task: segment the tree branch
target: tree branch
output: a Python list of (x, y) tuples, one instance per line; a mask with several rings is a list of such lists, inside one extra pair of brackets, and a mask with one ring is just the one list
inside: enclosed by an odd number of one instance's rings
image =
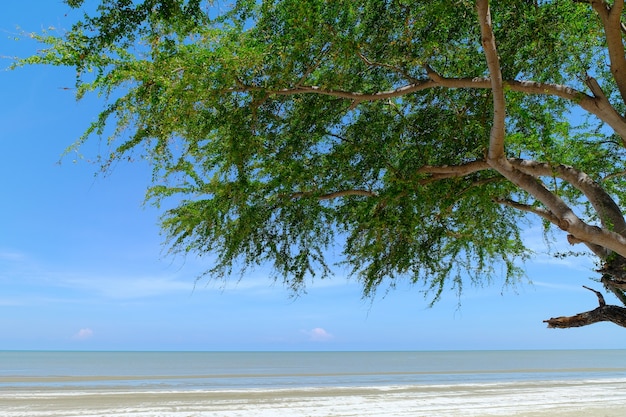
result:
[(317, 94), (359, 101), (370, 101), (387, 100), (391, 98), (399, 97), (416, 92), (435, 87), (437, 86), (435, 82), (429, 79), (420, 81), (402, 86), (392, 90), (375, 92), (376, 93), (365, 93), (331, 89), (327, 89), (317, 86), (298, 86), (290, 88), (285, 88), (273, 90), (257, 86), (244, 85), (243, 83), (238, 87), (227, 90), (229, 92), (263, 91), (270, 95), (278, 95), (287, 96), (301, 94)]
[(494, 202), (514, 208), (523, 211), (538, 215), (553, 224), (558, 225), (560, 220), (549, 211), (539, 207), (535, 207), (508, 199), (494, 199)]
[(491, 129), (488, 156), (489, 160), (503, 166), (507, 165), (504, 148), (505, 132), (506, 104), (505, 100), (502, 76), (492, 25), (488, 0), (477, 0), (476, 5), (481, 33), (481, 41), (489, 72), (493, 99), (493, 124)]
[[(238, 86), (224, 91), (227, 92), (239, 92), (262, 91), (269, 95), (278, 95), (285, 96), (303, 94), (317, 94), (352, 100), (353, 104), (352, 108), (364, 101), (371, 101), (386, 100), (438, 87), (451, 88), (491, 89), (491, 80), (483, 78), (446, 78), (438, 74), (428, 66), (424, 67), (429, 79), (419, 80), (392, 90), (366, 93), (332, 89), (327, 89), (313, 85), (299, 85), (292, 87), (272, 90), (260, 86), (248, 85), (238, 80)], [(575, 103), (588, 112), (593, 114), (606, 123), (622, 138), (626, 138), (626, 119), (617, 112), (603, 95), (593, 97), (570, 87), (563, 85), (520, 80), (502, 80), (503, 86), (510, 90), (530, 94), (555, 96)]]
[[(363, 101), (385, 100), (436, 87), (480, 89), (491, 89), (491, 82), (488, 78), (472, 77), (450, 78), (441, 76), (428, 66), (424, 67), (429, 79), (416, 80), (412, 78), (413, 82), (392, 90), (382, 91), (371, 93), (365, 93), (342, 90), (328, 89), (313, 85), (298, 85), (290, 88), (272, 89), (254, 85), (248, 85), (239, 80), (237, 87), (224, 91), (229, 92), (264, 91), (269, 95), (294, 95), (306, 93), (311, 93)], [(598, 104), (595, 98), (573, 88), (563, 85), (523, 80), (502, 80), (503, 86), (513, 91), (531, 94), (554, 96), (575, 102), (588, 111), (599, 117)], [(626, 118), (621, 120), (626, 125)]]
[(601, 186), (585, 173), (578, 170), (570, 166), (559, 164), (561, 165), (552, 166), (546, 163), (519, 159), (509, 159), (510, 163), (518, 169), (534, 176), (555, 176), (566, 181), (583, 193), (592, 205), (596, 211), (603, 227), (613, 231), (625, 237), (626, 237), (626, 222), (621, 209), (614, 200)]
[(595, 293), (598, 298), (599, 303), (599, 307), (593, 310), (577, 314), (573, 316), (565, 316), (553, 318), (543, 321), (548, 324), (548, 328), (568, 328), (585, 326), (599, 322), (607, 321), (618, 325), (622, 327), (626, 327), (626, 308), (612, 305), (606, 305), (604, 298), (601, 293), (585, 286), (583, 287)]
[(604, 92), (599, 84), (595, 78), (588, 75), (587, 74), (585, 81), (586, 84), (594, 95), (597, 98), (603, 101), (608, 101), (608, 100)]
[(622, 303), (622, 304), (626, 305), (626, 295), (623, 290), (626, 290), (626, 282), (616, 280), (614, 277), (604, 273), (601, 279), (601, 283), (619, 299)]
[(598, 291), (592, 289), (586, 286), (583, 286), (583, 288), (584, 288), (591, 291), (595, 293), (598, 299), (600, 308), (601, 307), (605, 307), (606, 305), (605, 299), (604, 298), (602, 294)]
[(419, 83), (420, 81), (409, 75), (407, 72), (400, 68), (384, 63), (375, 62), (366, 57), (362, 52), (358, 52), (357, 54), (362, 61), (367, 65), (371, 67), (378, 67), (390, 69), (395, 72), (402, 75), (405, 78), (413, 83)]
[(616, 288), (622, 290), (626, 290), (626, 281), (617, 279), (612, 276), (604, 275), (601, 281), (604, 284), (608, 287), (612, 288)]
[(537, 181), (536, 177), (515, 168), (504, 155), (504, 139), (505, 105), (500, 68), (491, 24), (488, 0), (477, 0), (477, 8), (482, 37), (481, 39), (490, 75), (494, 100), (494, 119), (490, 137), (490, 143), (488, 159), (489, 164), (502, 175), (517, 186), (526, 191), (545, 206), (559, 221), (558, 226), (581, 240), (594, 245), (598, 245), (614, 251), (626, 257), (626, 239), (615, 233), (591, 226), (582, 221), (564, 201), (557, 195), (548, 190), (543, 183)]
[(620, 92), (622, 101), (626, 103), (626, 60), (624, 46), (622, 39), (622, 28), (621, 17), (624, 6), (624, 0), (615, 0), (611, 6), (606, 1), (600, 0), (592, 0), (591, 5), (601, 19), (605, 32), (610, 63), (611, 72)]
[[(606, 123), (622, 138), (622, 144), (626, 147), (626, 119), (616, 111), (606, 97), (596, 80), (588, 76), (587, 85), (595, 96), (590, 96), (573, 88), (563, 85), (520, 80), (503, 80), (503, 84), (507, 89), (528, 94), (547, 95), (557, 97), (574, 102), (586, 111), (593, 114)], [(428, 66), (425, 66), (426, 73), (438, 86), (452, 88), (491, 88), (491, 83), (489, 79), (475, 78), (447, 78), (440, 75)]]
[(565, 316), (553, 318), (543, 321), (548, 324), (548, 328), (569, 328), (587, 326), (595, 323), (609, 321), (622, 327), (626, 327), (626, 308), (612, 305), (609, 305), (597, 308), (588, 312), (580, 313), (574, 316)]
[(597, 253), (595, 249), (599, 246), (615, 252), (620, 255), (626, 257), (626, 238), (622, 235), (609, 230), (590, 225), (581, 220), (565, 202), (557, 195), (548, 190), (542, 182), (537, 181), (536, 174), (530, 174), (523, 171), (522, 167), (518, 168), (513, 165), (508, 159), (505, 166), (494, 162), (493, 167), (511, 182), (527, 192), (540, 202), (555, 216), (559, 219), (558, 227), (567, 232), (580, 241), (584, 242)]
[(327, 200), (344, 197), (351, 196), (358, 196), (375, 197), (379, 195), (374, 192), (366, 190), (354, 189), (349, 190), (343, 190), (320, 195), (314, 192), (298, 192), (287, 195), (282, 197), (287, 197), (293, 199), (301, 198), (314, 197), (320, 200)]
[[(499, 204), (506, 205), (512, 208), (537, 215), (549, 222), (558, 226), (560, 221), (560, 220), (549, 211), (543, 208), (520, 203), (509, 199), (494, 199), (495, 202)], [(582, 241), (569, 234), (567, 237), (568, 242), (572, 245), (579, 243), (583, 243), (595, 254), (602, 259), (605, 259), (610, 252), (605, 248), (601, 246)]]
[(432, 174), (433, 178), (441, 179), (446, 178), (459, 177), (483, 170), (491, 169), (490, 165), (486, 161), (478, 160), (459, 165), (447, 166), (449, 165), (441, 166), (423, 166), (417, 170), (417, 173)]
[[(511, 207), (538, 215), (556, 225), (563, 230), (569, 233), (568, 240), (571, 244), (578, 243), (584, 243), (594, 253), (603, 260), (611, 250), (626, 257), (626, 237), (622, 235), (626, 232), (626, 223), (619, 207), (605, 191), (586, 174), (568, 166), (562, 165), (553, 167), (545, 163), (512, 158), (507, 160), (512, 169), (499, 171), (505, 177), (526, 191), (543, 204), (548, 209), (539, 209), (508, 200), (495, 200), (501, 204), (505, 204)], [(559, 196), (554, 194), (545, 187), (543, 183), (536, 179), (541, 176), (556, 176), (568, 182), (585, 194), (598, 213), (605, 227), (604, 229), (584, 223)], [(421, 184), (426, 184), (437, 180), (462, 176), (488, 168), (486, 161), (475, 161), (456, 166), (424, 166), (419, 169), (419, 173), (432, 174), (430, 178), (423, 180)]]
[(555, 216), (559, 219), (559, 227), (585, 241), (603, 246), (622, 254), (626, 255), (626, 239), (616, 241), (603, 234), (610, 233), (601, 229), (592, 227), (583, 222), (561, 198), (547, 189), (543, 183), (537, 181), (535, 177), (514, 168), (504, 154), (505, 124), (505, 104), (503, 84), (491, 22), (488, 0), (477, 0), (477, 10), (481, 33), (481, 41), (489, 70), (492, 88), (494, 109), (493, 124), (490, 135), (490, 141), (487, 162), (502, 175), (514, 184), (529, 193), (540, 202)]

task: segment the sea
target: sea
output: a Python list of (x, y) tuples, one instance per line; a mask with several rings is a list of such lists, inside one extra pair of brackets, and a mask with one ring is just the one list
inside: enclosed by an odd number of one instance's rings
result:
[(0, 415), (12, 417), (73, 416), (153, 416), (176, 417), (201, 416), (423, 416), (551, 415), (575, 416), (584, 415), (623, 416), (626, 411), (626, 350), (534, 350), (529, 351), (273, 352), (200, 352), (0, 351)]
[(576, 380), (626, 378), (626, 350), (534, 350), (530, 351), (471, 351), (293, 352), (211, 352), (65, 351), (0, 351), (0, 389), (29, 388), (130, 388), (140, 390), (229, 390), (307, 387), (325, 387), (386, 386)]

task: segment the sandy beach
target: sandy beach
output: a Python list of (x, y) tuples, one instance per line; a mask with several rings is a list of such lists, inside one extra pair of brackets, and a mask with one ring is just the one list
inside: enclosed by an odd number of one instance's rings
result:
[(266, 417), (275, 416), (340, 417), (409, 416), (413, 417), (452, 416), (515, 416), (538, 417), (546, 416), (567, 417), (623, 417), (626, 413), (626, 379), (612, 380), (543, 382), (386, 387), (382, 388), (368, 387), (214, 391), (129, 391), (121, 389), (93, 389), (82, 391), (68, 389), (18, 390), (0, 391), (0, 408), (3, 417), (58, 417), (63, 416), (100, 417), (236, 417), (253, 416)]

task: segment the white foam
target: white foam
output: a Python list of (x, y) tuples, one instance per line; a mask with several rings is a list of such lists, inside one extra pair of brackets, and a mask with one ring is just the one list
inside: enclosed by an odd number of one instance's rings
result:
[(0, 408), (3, 417), (156, 417), (296, 417), (300, 416), (317, 417), (421, 417), (446, 416), (467, 417), (490, 416), (578, 416), (588, 415), (619, 416), (626, 415), (626, 379), (601, 380), (481, 384), (326, 388), (304, 389), (214, 391), (154, 391), (150, 392), (102, 390), (94, 391), (69, 391), (50, 389), (34, 392), (0, 392)]

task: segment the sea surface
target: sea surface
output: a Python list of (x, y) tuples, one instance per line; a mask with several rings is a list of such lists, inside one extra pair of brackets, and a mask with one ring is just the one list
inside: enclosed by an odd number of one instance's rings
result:
[(475, 384), (588, 381), (609, 380), (626, 382), (626, 350), (553, 350), (549, 351), (448, 351), (426, 352), (81, 352), (75, 351), (0, 351), (0, 391), (63, 390), (73, 391), (105, 390), (160, 391), (225, 391), (324, 388), (388, 387)]

